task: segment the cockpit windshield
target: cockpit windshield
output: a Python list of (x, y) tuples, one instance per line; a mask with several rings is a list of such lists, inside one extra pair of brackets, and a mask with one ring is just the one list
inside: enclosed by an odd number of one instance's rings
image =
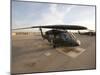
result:
[(73, 33), (70, 32), (69, 34), (75, 41), (76, 39), (76, 38)]
[(73, 39), (76, 40), (75, 35), (74, 37), (73, 33), (61, 33), (60, 35), (63, 40)]

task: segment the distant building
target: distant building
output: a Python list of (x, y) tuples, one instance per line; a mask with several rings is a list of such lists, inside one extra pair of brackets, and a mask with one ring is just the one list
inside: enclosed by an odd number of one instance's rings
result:
[(12, 36), (19, 35), (29, 35), (38, 34), (38, 32), (12, 32)]

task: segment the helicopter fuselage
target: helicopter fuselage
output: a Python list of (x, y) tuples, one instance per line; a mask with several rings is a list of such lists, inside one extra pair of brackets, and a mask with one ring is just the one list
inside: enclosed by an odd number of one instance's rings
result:
[(43, 34), (43, 38), (48, 40), (48, 42), (51, 42), (49, 43), (53, 45), (53, 47), (62, 46), (71, 46), (69, 47), (79, 46), (80, 45), (80, 41), (76, 39), (74, 35), (71, 33), (67, 31), (57, 30), (48, 30), (50, 31), (46, 31), (45, 34), (44, 36)]

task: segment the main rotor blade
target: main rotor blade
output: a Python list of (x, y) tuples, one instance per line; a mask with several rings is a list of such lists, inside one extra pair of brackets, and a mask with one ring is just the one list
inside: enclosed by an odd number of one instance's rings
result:
[(15, 30), (27, 29), (36, 28), (43, 28), (56, 29), (61, 29), (66, 30), (64, 29), (71, 30), (83, 30), (87, 29), (87, 28), (83, 26), (73, 25), (46, 25), (44, 26), (36, 26), (23, 28), (12, 29)]
[[(39, 28), (42, 27), (40, 28), (45, 28), (58, 29), (63, 29), (66, 30), (64, 29), (71, 30), (83, 30), (87, 29), (87, 28), (83, 26), (73, 25), (51, 25), (47, 26), (38, 26)], [(32, 27), (35, 28), (37, 27)]]

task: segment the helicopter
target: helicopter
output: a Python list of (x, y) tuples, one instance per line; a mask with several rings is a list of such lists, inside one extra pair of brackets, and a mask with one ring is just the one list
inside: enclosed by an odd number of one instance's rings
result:
[[(73, 33), (67, 31), (70, 30), (86, 30), (87, 28), (83, 26), (75, 25), (46, 25), (44, 26), (36, 26), (21, 28), (13, 29), (13, 30), (28, 29), (35, 28), (39, 28), (42, 38), (47, 40), (53, 47), (54, 48), (55, 48), (59, 46), (68, 46), (73, 47), (80, 46), (80, 41), (77, 39), (76, 38), (73, 34)], [(47, 31), (46, 30), (45, 35), (42, 30), (43, 28), (52, 29)]]

